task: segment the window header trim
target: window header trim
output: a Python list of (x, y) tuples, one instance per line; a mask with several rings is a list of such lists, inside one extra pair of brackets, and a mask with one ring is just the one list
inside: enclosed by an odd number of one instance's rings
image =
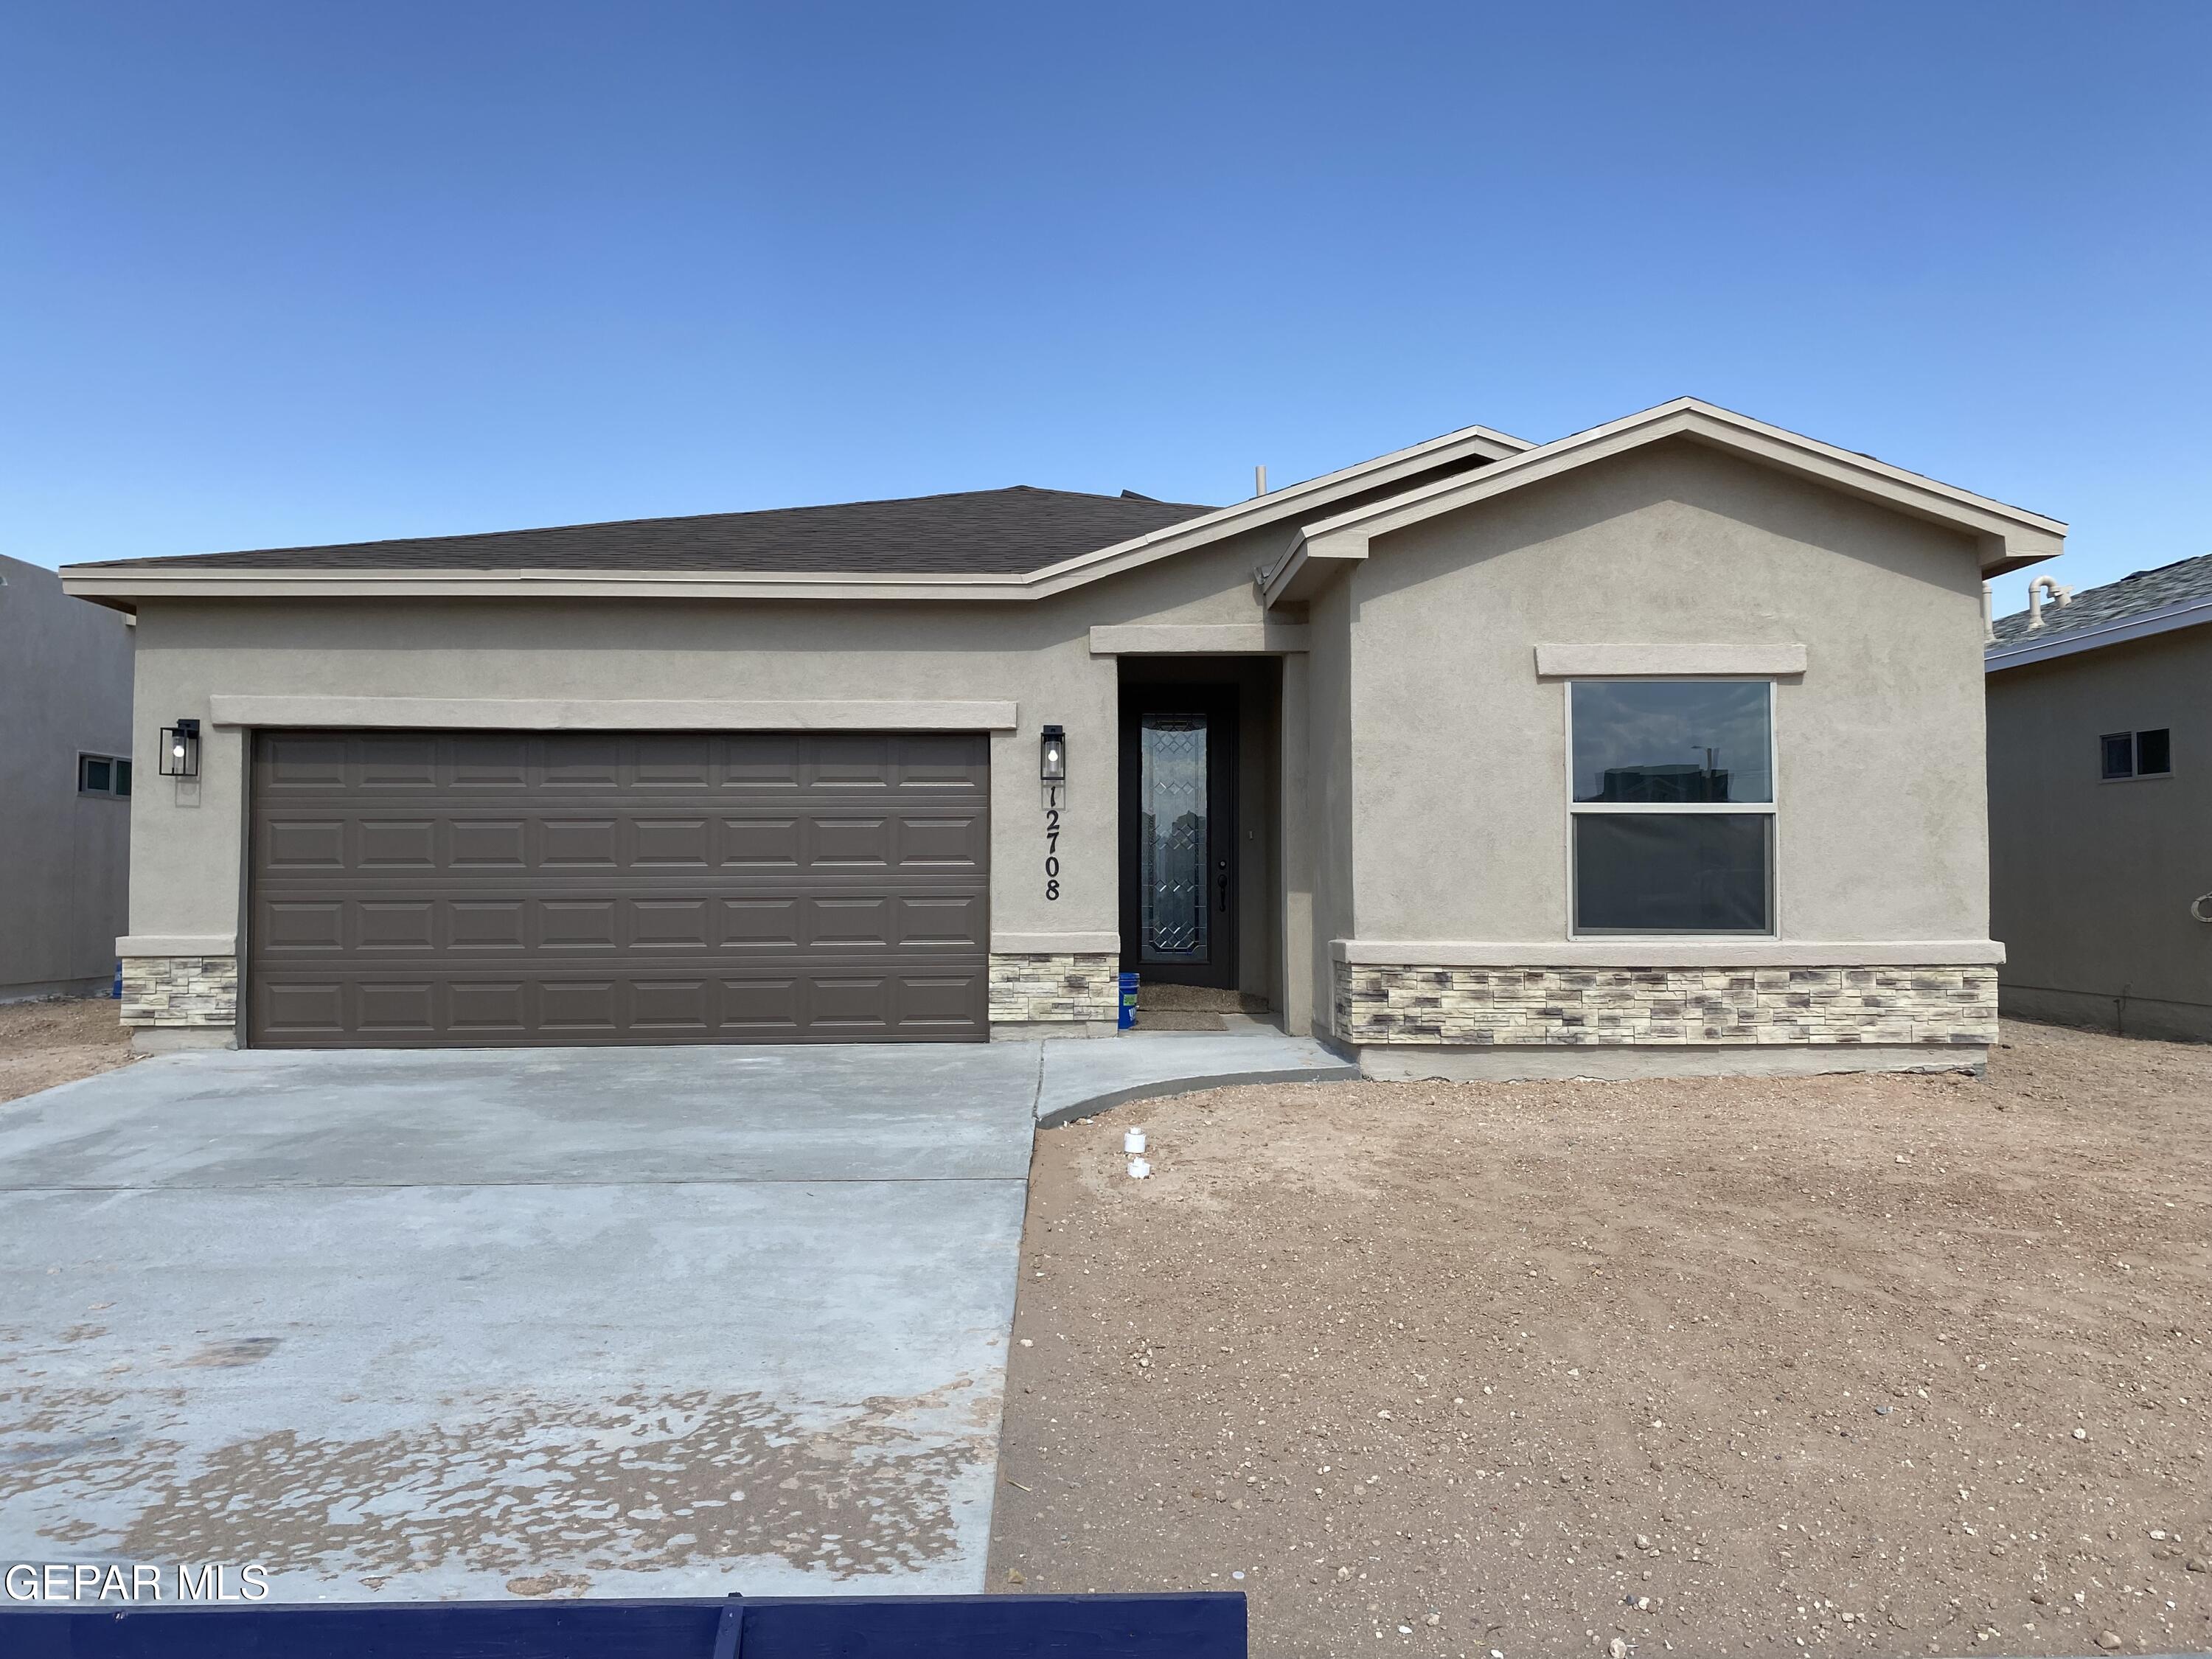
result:
[(1540, 678), (1656, 677), (1717, 678), (1801, 676), (1808, 671), (1808, 650), (1803, 643), (1726, 644), (1553, 644), (1534, 647), (1536, 672)]

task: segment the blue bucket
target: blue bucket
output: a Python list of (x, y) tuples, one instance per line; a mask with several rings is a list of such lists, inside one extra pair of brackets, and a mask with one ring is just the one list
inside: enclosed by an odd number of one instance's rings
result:
[(1119, 1029), (1126, 1030), (1133, 1027), (1137, 1010), (1139, 975), (1133, 971), (1119, 974), (1119, 997), (1117, 1025)]

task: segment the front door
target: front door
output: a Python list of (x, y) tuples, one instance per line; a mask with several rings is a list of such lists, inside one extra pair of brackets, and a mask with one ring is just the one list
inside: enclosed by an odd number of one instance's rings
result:
[(1126, 689), (1121, 708), (1121, 778), (1122, 967), (1146, 980), (1233, 988), (1236, 980), (1237, 892), (1235, 814), (1237, 701), (1233, 687), (1145, 685)]

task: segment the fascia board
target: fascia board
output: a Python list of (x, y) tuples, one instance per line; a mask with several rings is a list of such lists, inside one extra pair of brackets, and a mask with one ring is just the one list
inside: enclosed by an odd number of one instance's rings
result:
[(1332, 534), (1302, 534), (1289, 554), (1260, 584), (1263, 609), (1287, 600), (1305, 599), (1351, 564), (1364, 560), (1370, 554), (1370, 538), (1364, 535), (1339, 532)]
[(1666, 438), (1681, 435), (1812, 477), (1839, 489), (1981, 536), (1984, 568), (1996, 574), (2061, 551), (2066, 526), (2062, 523), (1692, 399), (1679, 399), (1498, 461), (1472, 477), (1443, 480), (1307, 526), (1308, 540), (1334, 536), (1374, 537)]
[(63, 572), (64, 592), (93, 601), (216, 598), (505, 598), (995, 600), (1033, 598), (1019, 577), (964, 575), (897, 576), (781, 573), (751, 578), (732, 573), (365, 570), (250, 570), (205, 567), (191, 571)]
[(2182, 601), (2094, 627), (2085, 628), (2054, 637), (2034, 637), (2010, 642), (1984, 653), (1985, 673), (1992, 673), (2195, 626), (2212, 623), (2212, 597)]
[(1255, 528), (1312, 512), (1328, 497), (1388, 483), (1395, 477), (1455, 459), (1480, 457), (1493, 465), (1535, 447), (1528, 441), (1475, 426), (1329, 474), (1284, 487), (1206, 515), (1046, 567), (1021, 579), (1048, 594)]

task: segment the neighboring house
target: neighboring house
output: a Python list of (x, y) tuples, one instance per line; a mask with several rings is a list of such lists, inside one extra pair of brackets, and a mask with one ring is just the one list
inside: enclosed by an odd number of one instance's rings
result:
[(2212, 699), (2212, 555), (2156, 568), (2075, 595), (2034, 593), (2034, 609), (1998, 621), (1985, 654), (1987, 673), (1993, 930), (2008, 951), (2000, 992), (2008, 1013), (2157, 1036), (2212, 1040), (2212, 735), (2191, 714)]
[(127, 915), (131, 755), (132, 631), (125, 617), (67, 596), (54, 571), (0, 556), (0, 1001), (108, 993), (116, 970), (116, 937)]
[(140, 755), (181, 719), (201, 721), (198, 778), (141, 783), (125, 1013), (147, 1044), (441, 1045), (913, 1040), (1111, 1031), (1117, 970), (1241, 990), (1389, 1076), (1801, 1070), (1973, 1063), (1994, 1034), (1996, 946), (1989, 936), (1980, 660), (1982, 580), (2060, 551), (2063, 525), (1687, 398), (1540, 447), (1477, 427), (1222, 509), (1024, 488), (811, 508), (74, 567), (70, 591), (138, 615)]

